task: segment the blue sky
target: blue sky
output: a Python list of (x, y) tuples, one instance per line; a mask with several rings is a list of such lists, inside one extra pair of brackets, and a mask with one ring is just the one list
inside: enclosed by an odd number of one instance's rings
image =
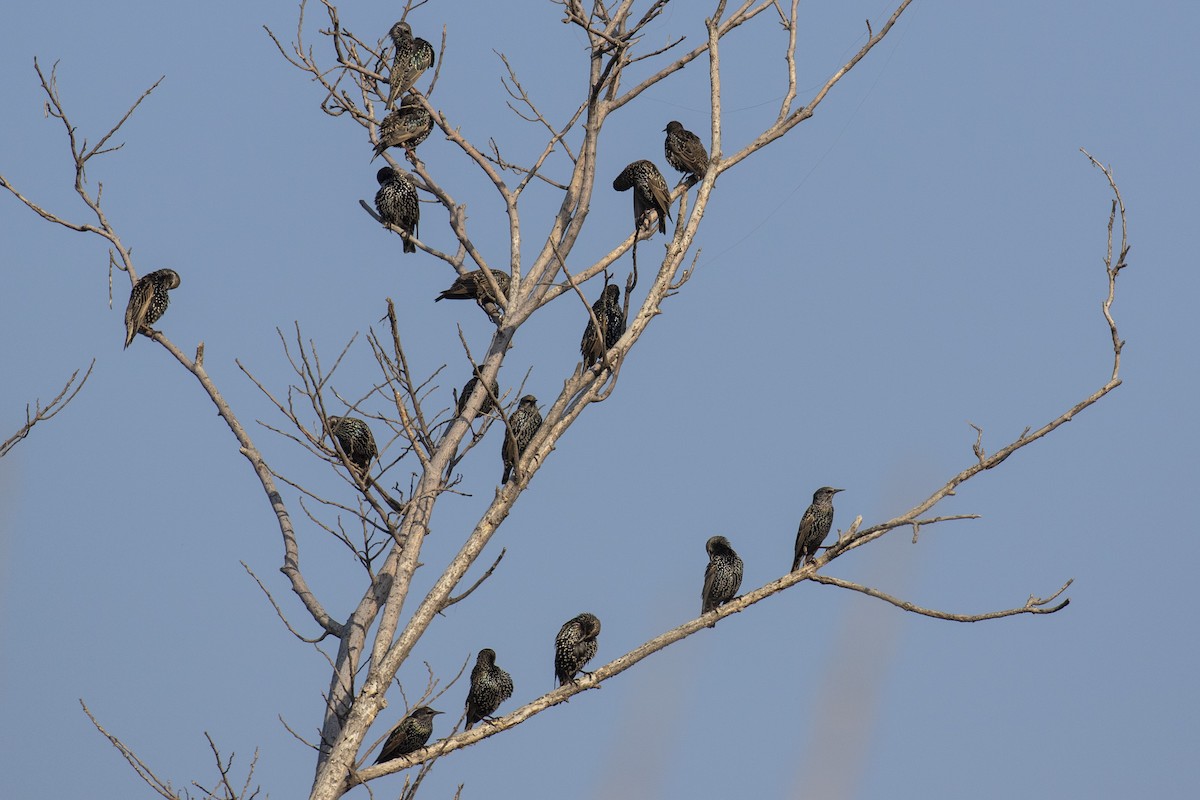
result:
[[(923, 619), (833, 588), (804, 582), (509, 732), (443, 759), (425, 782), (426, 797), (504, 797), (1183, 797), (1197, 782), (1195, 535), (1197, 338), (1189, 321), (1200, 284), (1189, 232), (1194, 224), (1198, 9), (1186, 4), (916, 3), (887, 38), (794, 133), (721, 178), (700, 233), (699, 269), (630, 355), (613, 398), (595, 407), (563, 438), (486, 553), (509, 552), (494, 578), (437, 624), (399, 675), (411, 697), (424, 683), (425, 665), (447, 679), (481, 647), (492, 647), (517, 684), (509, 709), (552, 688), (552, 639), (561, 622), (587, 609), (604, 620), (598, 659), (607, 661), (697, 613), (707, 537), (723, 533), (746, 561), (746, 590), (787, 570), (796, 524), (816, 486), (841, 485), (835, 527), (880, 521), (912, 506), (969, 463), (977, 423), (990, 450), (1056, 416), (1105, 382), (1112, 358), (1100, 309), (1109, 187), (1078, 147), (1113, 165), (1128, 208), (1132, 252), (1113, 309), (1126, 344), (1122, 386), (1097, 407), (962, 488), (938, 510), (983, 518), (926, 529), (915, 547), (904, 531), (839, 559), (825, 570), (940, 609), (970, 613), (1019, 605), (1074, 578), (1065, 612), (969, 625)], [(44, 224), (6, 194), (0, 201), (6, 291), (0, 316), (0, 435), (21, 424), (25, 402), (53, 396), (71, 371), (96, 358), (95, 372), (75, 403), (0, 461), (0, 707), (12, 733), (0, 754), (0, 795), (7, 798), (149, 796), (81, 712), (78, 699), (177, 787), (213, 775), (203, 731), (243, 764), (259, 748), (258, 780), (275, 798), (305, 795), (314, 760), (277, 719), (312, 737), (328, 680), (323, 656), (288, 635), (238, 561), (251, 565), (301, 625), (302, 611), (282, 582), (278, 529), (251, 471), (193, 379), (146, 338), (121, 351), (127, 286), (118, 280), (109, 309), (103, 242)], [(466, 377), (456, 326), (481, 350), (490, 325), (471, 305), (429, 302), (453, 277), (426, 255), (409, 256), (357, 206), (376, 190), (363, 130), (320, 113), (318, 90), (277, 56), (261, 25), (288, 39), (295, 28), (294, 4), (105, 4), (43, 2), (5, 9), (9, 43), (0, 50), (0, 172), (36, 201), (79, 220), (61, 124), (44, 118), (32, 60), (59, 64), (59, 88), (79, 130), (94, 140), (161, 74), (168, 77), (123, 132), (124, 150), (92, 165), (110, 216), (142, 271), (170, 266), (183, 276), (161, 327), (187, 352), (204, 340), (209, 371), (245, 423), (281, 421), (233, 360), (279, 391), (292, 380), (274, 329), (300, 325), (328, 359), (360, 333), (334, 384), (355, 397), (377, 376), (363, 335), (394, 298), (416, 372), (436, 371), (445, 405)], [(493, 136), (518, 161), (542, 140), (506, 110), (495, 49), (507, 53), (529, 92), (558, 120), (572, 111), (584, 76), (581, 42), (547, 3), (521, 13), (483, 3), (466, 15), (432, 2), (409, 18), (419, 36), (448, 27), (449, 43), (434, 103), (477, 142)], [(606, 181), (636, 157), (662, 162), (662, 127), (677, 118), (707, 141), (707, 73), (699, 63), (609, 120), (581, 261), (603, 252), (628, 229), (629, 196), (608, 191)], [(735, 35), (723, 51), (726, 153), (741, 145), (772, 118), (783, 90), (778, 26), (765, 18)], [(569, 298), (549, 306), (520, 331), (500, 377), (548, 402), (577, 362), (582, 317)], [(797, 58), (801, 97), (809, 97), (890, 13), (884, 3), (803, 3)], [(489, 501), (500, 472), (497, 432), (461, 464), (465, 497), (446, 497), (435, 514), (417, 585), (423, 592)], [(468, 199), (472, 237), (496, 262), (505, 250), (501, 204), (438, 133), (420, 148), (426, 165)], [(335, 615), (347, 614), (362, 584), (341, 550), (306, 523), (299, 532), (309, 579)], [(273, 467), (336, 493), (345, 487), (291, 444), (254, 424), (252, 434)], [(347, 2), (342, 20), (362, 36), (383, 35), (396, 9)], [(654, 26), (645, 47), (704, 31), (682, 2)], [(550, 192), (529, 196), (526, 241), (546, 230)], [(440, 699), (439, 736), (461, 711), (462, 684)], [(426, 205), (422, 238), (448, 246), (440, 215)], [(398, 720), (405, 702), (395, 691), (371, 738)], [(374, 785), (386, 797), (403, 783), (393, 776)]]

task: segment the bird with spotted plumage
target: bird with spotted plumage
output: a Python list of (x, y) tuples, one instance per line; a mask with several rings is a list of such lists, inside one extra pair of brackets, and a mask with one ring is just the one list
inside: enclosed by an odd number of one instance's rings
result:
[(701, 179), (708, 168), (709, 156), (703, 144), (697, 135), (686, 129), (677, 121), (670, 121), (664, 130), (666, 134), (664, 148), (667, 161), (673, 168), (687, 176), (688, 186), (693, 185)]
[(603, 336), (598, 335), (596, 327), (590, 316), (581, 340), (580, 349), (583, 356), (585, 369), (602, 361), (604, 355), (626, 331), (626, 318), (620, 302), (620, 288), (614, 284), (607, 284), (604, 289), (601, 296), (592, 306), (592, 310), (603, 331)]
[(375, 197), (375, 206), (380, 218), (384, 223), (400, 229), (406, 234), (403, 238), (403, 253), (416, 253), (416, 247), (411, 238), (417, 238), (420, 213), (419, 201), (416, 186), (411, 176), (406, 170), (383, 166), (377, 173), (378, 190)]
[[(474, 367), (474, 374), (463, 387), (457, 400), (456, 415), (462, 417), (470, 398), (479, 383), (480, 371), (479, 367)], [(498, 380), (494, 378), (489, 385), (490, 392), (486, 393), (482, 401), (478, 414), (487, 415), (495, 408), (495, 399), (499, 397), (499, 387)]]
[(536, 397), (530, 394), (522, 397), (519, 402), (518, 407), (509, 417), (505, 437), (502, 443), (501, 455), (504, 467), (501, 486), (508, 483), (518, 461), (527, 449), (544, 421), (537, 407)]
[(434, 716), (443, 713), (426, 706), (420, 706), (403, 718), (390, 732), (375, 762), (377, 764), (392, 760), (416, 751), (425, 746), (432, 734)]
[(433, 66), (435, 57), (432, 45), (422, 38), (413, 36), (411, 26), (405, 21), (401, 20), (393, 25), (389, 32), (395, 49), (389, 77), (389, 93), (386, 104), (387, 109), (394, 107), (396, 99), (411, 89), (422, 73)]
[(470, 679), (470, 686), (466, 701), (466, 720), (465, 729), (470, 730), (474, 724), (482, 720), (489, 720), (500, 704), (511, 697), (514, 687), (510, 674), (496, 664), (496, 652), (489, 647), (479, 651)]
[(389, 148), (402, 147), (411, 154), (423, 142), (428, 138), (434, 126), (433, 118), (426, 109), (410, 92), (404, 99), (400, 107), (387, 115), (379, 125), (378, 142), (374, 149), (372, 161)]
[(811, 505), (805, 511), (800, 522), (796, 536), (794, 556), (791, 571), (799, 569), (802, 564), (815, 558), (817, 551), (825, 541), (831, 529), (834, 515), (833, 496), (844, 489), (823, 486), (814, 493)]
[(168, 291), (180, 287), (180, 276), (172, 269), (162, 269), (148, 273), (137, 280), (132, 288), (125, 315), (126, 334), (124, 349), (128, 348), (137, 334), (142, 332), (149, 336), (156, 332), (150, 326), (163, 316), (169, 305)]
[(356, 417), (344, 416), (329, 416), (328, 421), (329, 432), (335, 437), (342, 451), (360, 475), (365, 477), (372, 461), (378, 454), (373, 434), (365, 421)]
[(638, 160), (628, 165), (613, 181), (613, 189), (621, 192), (634, 189), (633, 196), (635, 227), (639, 230), (652, 224), (651, 211), (656, 213), (659, 232), (666, 233), (666, 221), (670, 219), (670, 191), (662, 175), (654, 164), (647, 160)]
[[(468, 299), (475, 300), (490, 317), (496, 320), (499, 310), (499, 301), (481, 269), (458, 276), (450, 287), (439, 294), (435, 302), (446, 299), (461, 300)], [(491, 273), (499, 290), (509, 299), (511, 280), (508, 274), (497, 269), (491, 269)]]
[(706, 550), (710, 559), (705, 571), (702, 593), (702, 614), (708, 613), (736, 597), (743, 577), (743, 561), (733, 549), (728, 539), (723, 536), (711, 536), (706, 543)]
[(598, 647), (598, 635), (601, 629), (601, 623), (596, 615), (584, 612), (571, 619), (562, 626), (555, 639), (555, 676), (560, 686), (575, 682), (576, 677), (596, 654)]

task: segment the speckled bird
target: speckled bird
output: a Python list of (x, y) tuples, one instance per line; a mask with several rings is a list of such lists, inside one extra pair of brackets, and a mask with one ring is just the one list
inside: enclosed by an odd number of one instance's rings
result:
[(585, 369), (602, 360), (603, 356), (624, 333), (626, 329), (626, 321), (620, 300), (620, 288), (614, 284), (608, 284), (599, 299), (593, 304), (592, 309), (604, 332), (603, 341), (597, 334), (596, 327), (589, 316), (580, 345), (581, 352), (583, 356)]
[(124, 348), (128, 348), (138, 332), (145, 331), (148, 335), (154, 332), (150, 326), (164, 315), (169, 303), (168, 291), (180, 287), (180, 276), (172, 269), (161, 269), (147, 274), (138, 279), (132, 288), (125, 315), (126, 333)]
[(469, 731), (475, 723), (490, 718), (502, 702), (510, 698), (514, 690), (512, 678), (508, 672), (496, 665), (496, 652), (489, 647), (479, 651), (476, 664), (471, 673), (470, 686), (466, 702), (466, 720), (465, 729)]
[[(473, 375), (463, 387), (457, 402), (456, 415), (461, 416), (464, 412), (471, 396), (479, 382), (479, 371), (477, 367)], [(479, 414), (486, 415), (495, 408), (495, 402), (493, 398), (499, 398), (499, 385), (497, 379), (493, 379), (490, 385), (490, 394), (486, 394), (480, 407)]]
[(835, 494), (844, 490), (827, 486), (819, 488), (814, 494), (811, 505), (804, 512), (798, 528), (795, 544), (795, 553), (791, 571), (795, 571), (807, 560), (812, 560), (830, 532), (834, 513), (832, 501)]
[(702, 593), (702, 614), (713, 610), (733, 599), (739, 590), (743, 575), (743, 561), (732, 548), (727, 538), (723, 536), (711, 536), (706, 543), (706, 550), (710, 559), (705, 571)]
[(576, 677), (589, 660), (595, 656), (598, 645), (597, 638), (601, 628), (600, 620), (593, 614), (584, 612), (563, 624), (555, 639), (555, 675), (559, 686), (575, 682)]
[(366, 422), (359, 418), (331, 416), (328, 420), (329, 430), (336, 437), (340, 447), (355, 468), (365, 475), (370, 466), (371, 460), (377, 456), (376, 444), (371, 431)]
[(395, 726), (388, 736), (375, 763), (378, 764), (395, 759), (420, 749), (425, 746), (432, 734), (434, 716), (443, 713), (426, 706), (420, 706), (411, 712)]
[(384, 167), (377, 172), (377, 180), (380, 186), (375, 197), (375, 207), (383, 222), (399, 228), (407, 234), (403, 239), (403, 252), (408, 253), (416, 252), (416, 247), (409, 237), (417, 237), (420, 212), (417, 190), (410, 174), (404, 170)]
[(670, 217), (670, 192), (665, 180), (655, 165), (647, 160), (639, 160), (628, 165), (613, 181), (613, 188), (620, 192), (634, 188), (633, 198), (635, 226), (639, 229), (650, 224), (649, 211), (654, 210), (657, 214), (659, 233), (666, 233), (666, 222)]
[[(450, 287), (435, 298), (435, 302), (445, 299), (473, 299), (494, 319), (498, 310), (498, 301), (484, 275), (482, 270), (475, 270), (464, 275), (460, 275)], [(491, 273), (499, 289), (509, 298), (511, 280), (508, 274), (492, 268)]]
[(526, 450), (543, 423), (543, 418), (537, 407), (536, 396), (526, 395), (520, 399), (517, 409), (509, 416), (509, 426), (503, 441), (501, 452), (504, 468), (501, 485), (507, 484), (517, 462)]
[(703, 144), (697, 135), (686, 129), (677, 121), (670, 121), (665, 129), (666, 135), (664, 146), (667, 161), (675, 170), (688, 175), (688, 185), (692, 185), (702, 178), (708, 167), (709, 156)]
[(411, 152), (427, 139), (434, 126), (432, 115), (410, 94), (406, 96), (399, 109), (388, 114), (380, 124), (378, 144), (374, 148), (373, 161), (387, 149), (393, 147), (402, 147)]
[(409, 23), (399, 20), (389, 31), (395, 50), (389, 78), (390, 89), (386, 105), (389, 109), (393, 107), (397, 98), (411, 89), (422, 73), (433, 66), (435, 58), (434, 49), (428, 41), (418, 37), (414, 38)]

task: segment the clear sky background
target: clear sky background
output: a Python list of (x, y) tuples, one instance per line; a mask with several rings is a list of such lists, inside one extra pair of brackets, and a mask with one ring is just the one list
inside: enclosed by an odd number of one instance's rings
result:
[[(859, 595), (804, 582), (507, 733), (439, 761), (421, 796), (462, 797), (667, 798), (1190, 797), (1200, 782), (1196, 613), (1197, 370), (1196, 165), (1199, 10), (1194, 4), (1106, 2), (916, 3), (887, 38), (794, 133), (721, 178), (699, 236), (699, 269), (627, 359), (614, 397), (590, 410), (560, 443), (485, 554), (509, 550), (494, 578), (438, 622), (400, 674), (411, 697), (422, 689), (426, 663), (443, 680), (488, 645), (517, 682), (508, 710), (552, 688), (552, 638), (563, 621), (585, 609), (601, 616), (600, 663), (697, 614), (707, 536), (724, 533), (746, 561), (745, 590), (786, 572), (797, 522), (816, 486), (838, 485), (836, 527), (881, 521), (913, 505), (973, 460), (974, 422), (990, 451), (1063, 412), (1107, 379), (1112, 354), (1100, 309), (1109, 186), (1077, 148), (1113, 165), (1128, 206), (1132, 252), (1113, 310), (1125, 339), (1123, 387), (1068, 425), (965, 486), (937, 510), (984, 517), (926, 529), (915, 547), (904, 530), (836, 561), (825, 570), (945, 611), (974, 612), (1017, 606), (1074, 578), (1063, 613), (965, 625), (920, 618)], [(259, 485), (195, 380), (145, 337), (123, 352), (124, 276), (108, 308), (104, 242), (51, 226), (1, 195), (0, 435), (19, 427), (26, 401), (53, 396), (71, 371), (96, 358), (95, 373), (74, 403), (0, 462), (1, 797), (147, 797), (149, 792), (81, 713), (79, 699), (176, 787), (213, 778), (204, 730), (242, 766), (259, 747), (258, 781), (275, 798), (306, 796), (315, 759), (277, 719), (314, 739), (329, 671), (323, 657), (288, 634), (238, 561), (266, 579), (296, 625), (313, 632), (280, 574), (281, 539)], [(0, 171), (37, 202), (82, 222), (60, 122), (44, 119), (32, 58), (59, 63), (60, 89), (80, 133), (94, 140), (161, 74), (167, 78), (121, 135), (126, 149), (91, 166), (111, 219), (143, 272), (169, 266), (183, 276), (161, 328), (188, 353), (204, 340), (208, 369), (275, 468), (351, 500), (334, 472), (256, 424), (282, 420), (233, 363), (236, 357), (278, 393), (293, 380), (274, 330), (299, 324), (328, 360), (360, 333), (334, 384), (355, 398), (378, 377), (363, 335), (395, 298), (415, 371), (426, 374), (445, 364), (433, 408), (467, 377), (455, 326), (482, 352), (491, 327), (473, 305), (430, 302), (453, 275), (425, 254), (408, 255), (357, 206), (377, 188), (364, 131), (320, 112), (320, 90), (280, 59), (260, 26), (293, 36), (294, 3), (10, 3), (0, 55)], [(542, 135), (505, 110), (498, 49), (555, 121), (577, 105), (585, 71), (581, 38), (550, 4), (433, 3), (409, 18), (419, 36), (450, 35), (435, 103), (478, 144), (493, 136), (514, 161), (535, 152)], [(631, 200), (606, 185), (629, 160), (662, 158), (663, 125), (676, 118), (708, 140), (707, 67), (702, 59), (608, 121), (581, 264), (627, 233)], [(723, 50), (726, 153), (742, 145), (773, 118), (784, 89), (779, 26), (767, 16), (732, 36)], [(890, 14), (889, 3), (804, 2), (797, 54), (801, 98), (809, 98)], [(531, 368), (527, 388), (547, 404), (577, 362), (583, 312), (568, 295), (522, 329), (500, 375), (507, 391)], [(445, 496), (435, 516), (416, 590), (423, 593), (491, 498), (501, 471), (497, 430), (461, 464), (465, 497)], [(437, 133), (419, 151), (429, 169), (469, 203), (471, 234), (495, 264), (506, 253), (500, 203), (450, 143)], [(302, 515), (289, 492), (310, 582), (333, 613), (344, 617), (363, 589), (357, 568)], [(702, 36), (701, 4), (677, 2), (642, 45)], [(398, 16), (396, 4), (346, 2), (342, 22), (363, 37), (381, 36)], [(524, 238), (534, 253), (553, 196), (530, 194)], [(462, 710), (463, 682), (436, 702), (440, 736)], [(422, 237), (445, 249), (444, 213), (425, 205)], [(405, 702), (394, 689), (371, 738), (398, 720)], [(399, 791), (401, 776), (374, 783), (377, 798)]]

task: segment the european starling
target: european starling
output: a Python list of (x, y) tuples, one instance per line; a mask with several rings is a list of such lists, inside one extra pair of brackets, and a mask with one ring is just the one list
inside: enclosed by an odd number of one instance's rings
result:
[(386, 107), (391, 109), (399, 96), (411, 89), (422, 73), (434, 65), (435, 55), (432, 45), (421, 37), (414, 38), (409, 23), (400, 20), (388, 31), (395, 48), (392, 66), (389, 76), (390, 89)]
[[(435, 298), (435, 302), (444, 299), (474, 299), (489, 315), (494, 316), (493, 310), (500, 304), (484, 275), (482, 270), (475, 270), (464, 275), (460, 275), (450, 287)], [(511, 285), (510, 277), (507, 273), (492, 268), (491, 273), (497, 286), (508, 299)]]
[(736, 596), (743, 577), (743, 561), (732, 548), (727, 538), (723, 536), (714, 536), (707, 539), (706, 548), (710, 560), (706, 568), (702, 592), (702, 614), (709, 612), (731, 600)]
[(521, 398), (517, 409), (509, 417), (509, 426), (502, 444), (502, 458), (504, 466), (502, 485), (507, 484), (517, 461), (527, 448), (542, 424), (543, 419), (536, 405), (537, 401), (534, 395), (526, 395)]
[(132, 289), (125, 316), (126, 334), (124, 348), (127, 349), (138, 332), (145, 330), (148, 334), (153, 332), (150, 326), (162, 317), (167, 309), (169, 302), (168, 291), (177, 288), (180, 284), (180, 277), (173, 269), (163, 269), (148, 273), (137, 280)]
[(496, 665), (496, 652), (489, 647), (478, 652), (477, 661), (471, 673), (470, 687), (466, 701), (466, 730), (470, 730), (476, 722), (489, 718), (496, 710), (502, 702), (510, 698), (514, 689), (512, 678), (508, 672)]
[(344, 417), (332, 416), (328, 418), (329, 430), (336, 438), (341, 449), (356, 469), (365, 475), (373, 458), (377, 456), (376, 444), (370, 429), (365, 421), (355, 417)]
[(666, 233), (666, 220), (670, 219), (670, 192), (665, 180), (655, 165), (647, 160), (639, 160), (628, 165), (613, 181), (613, 188), (618, 191), (625, 191), (634, 188), (633, 201), (634, 206), (635, 226), (639, 229), (647, 224), (649, 210), (657, 211), (659, 233)]
[(689, 186), (699, 180), (708, 169), (709, 155), (698, 136), (685, 128), (677, 121), (670, 121), (664, 130), (667, 134), (664, 145), (666, 159), (673, 168), (682, 173), (688, 174)]
[(599, 299), (593, 304), (592, 309), (604, 332), (603, 341), (597, 334), (595, 326), (589, 317), (580, 345), (585, 369), (602, 360), (603, 356), (623, 334), (626, 328), (626, 321), (620, 302), (620, 288), (614, 284), (608, 284)]
[(834, 512), (832, 501), (835, 494), (844, 490), (827, 487), (820, 487), (814, 494), (812, 502), (803, 515), (798, 528), (795, 544), (795, 553), (791, 571), (797, 570), (805, 560), (812, 560), (828, 535), (831, 529)]
[(374, 763), (378, 764), (395, 759), (423, 748), (432, 735), (433, 716), (443, 713), (426, 706), (419, 706), (398, 723), (388, 736), (379, 755)]
[(409, 94), (405, 98), (399, 109), (388, 114), (380, 124), (378, 144), (375, 146), (373, 160), (390, 147), (403, 147), (410, 152), (428, 138), (434, 126), (433, 120), (428, 111)]
[[(458, 416), (462, 415), (472, 394), (479, 382), (479, 371), (476, 367), (475, 373), (463, 387), (458, 399), (456, 412)], [(487, 415), (495, 408), (495, 402), (493, 398), (499, 398), (499, 387), (498, 380), (493, 379), (490, 386), (490, 393), (485, 395), (478, 414)]]
[(420, 212), (419, 203), (416, 187), (411, 177), (405, 170), (383, 167), (377, 173), (377, 180), (380, 186), (375, 197), (375, 207), (383, 222), (399, 228), (407, 234), (403, 239), (403, 252), (407, 253), (416, 252), (416, 248), (410, 237), (417, 237)]
[(578, 615), (563, 625), (555, 639), (555, 675), (560, 686), (575, 682), (575, 676), (580, 673), (583, 667), (596, 653), (598, 645), (597, 638), (601, 628), (600, 620), (594, 614), (584, 612)]

